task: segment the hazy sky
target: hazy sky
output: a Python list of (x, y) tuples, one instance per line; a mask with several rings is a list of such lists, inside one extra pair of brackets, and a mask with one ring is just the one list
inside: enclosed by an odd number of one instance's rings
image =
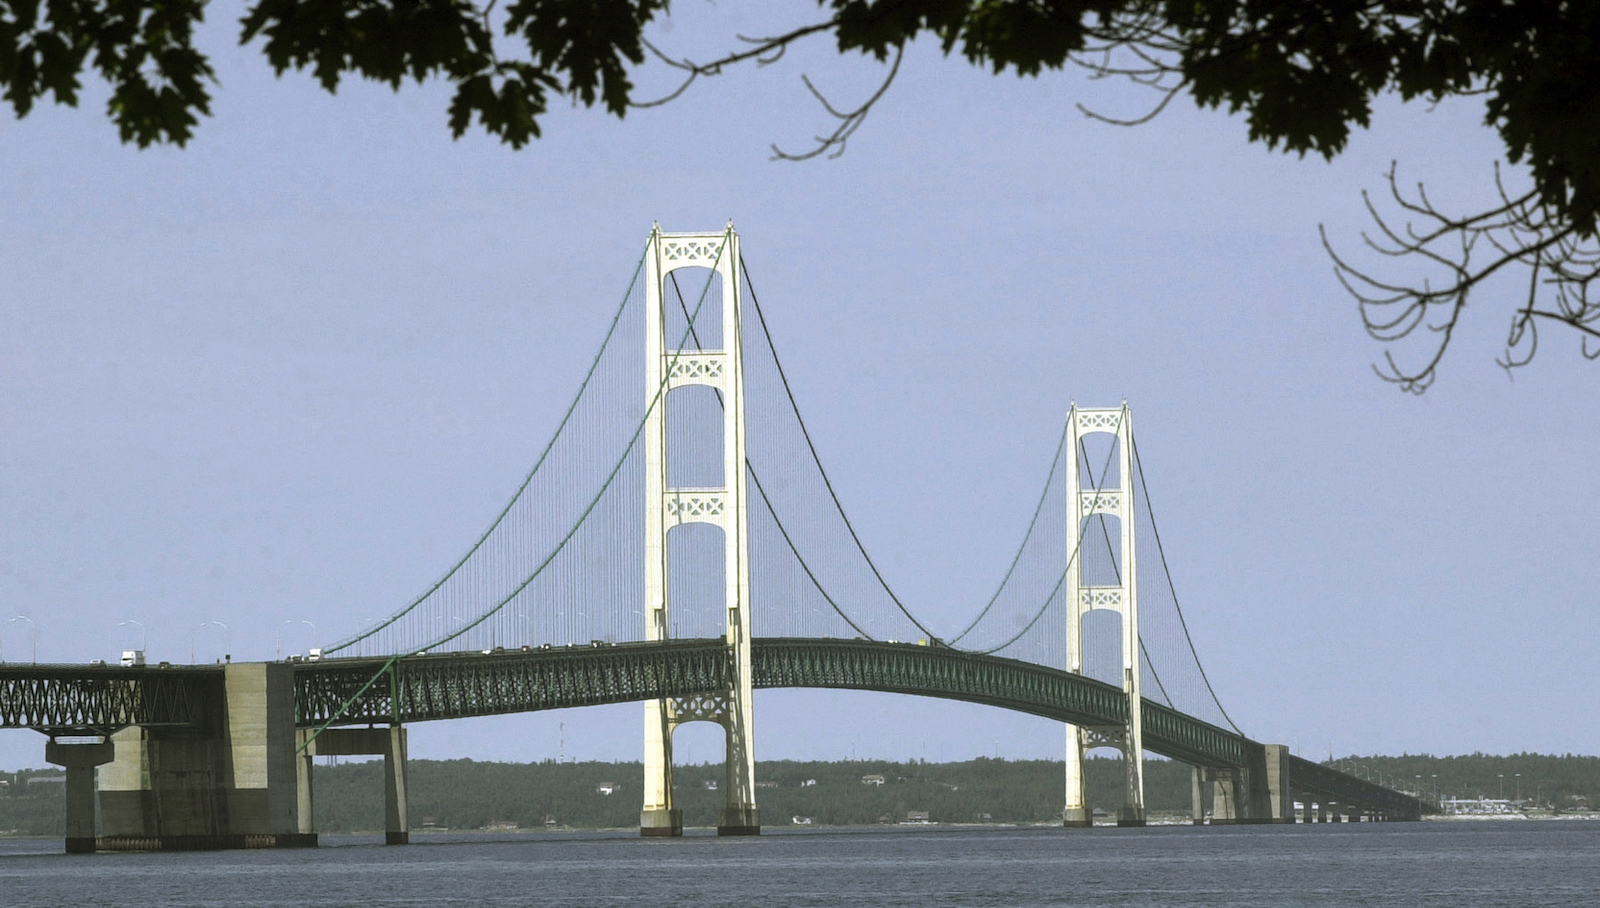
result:
[[(959, 628), (989, 594), (1026, 523), (1069, 403), (1131, 406), (1169, 560), (1201, 654), (1224, 703), (1249, 735), (1305, 753), (1600, 752), (1592, 702), (1600, 563), (1591, 556), (1597, 367), (1580, 359), (1574, 338), (1549, 330), (1538, 361), (1509, 379), (1495, 364), (1513, 301), (1506, 293), (1476, 297), (1434, 389), (1413, 398), (1373, 377), (1377, 357), (1317, 240), (1319, 222), (1343, 249), (1359, 244), (1363, 189), (1379, 190), (1391, 158), (1446, 207), (1482, 201), (1499, 147), (1475, 104), (1385, 106), (1332, 165), (1247, 145), (1243, 121), (1180, 101), (1152, 124), (1129, 130), (1085, 120), (1075, 101), (1133, 113), (1136, 98), (1068, 71), (1033, 80), (993, 77), (918, 46), (898, 82), (838, 161), (769, 162), (769, 143), (797, 148), (828, 124), (799, 81), (808, 72), (843, 103), (868, 93), (880, 69), (815, 49), (699, 84), (675, 103), (617, 120), (579, 108), (552, 112), (543, 139), (517, 153), (481, 136), (450, 140), (441, 88), (350, 86), (330, 98), (299, 74), (275, 81), (258, 51), (231, 48), (229, 14), (218, 8), (216, 111), (187, 150), (123, 147), (94, 96), (78, 111), (47, 106), (0, 127), (0, 613), (33, 619), (40, 662), (112, 658), (146, 632), (151, 657), (256, 659), (332, 640), (408, 601), (472, 541), (530, 466), (586, 367), (654, 220), (670, 231), (716, 230), (733, 218), (796, 393), (842, 499), (896, 589), (932, 623)], [(758, 694), (758, 758), (1060, 756), (1059, 725), (942, 701), (821, 691)], [(637, 759), (641, 747), (638, 706), (414, 727), (413, 757)], [(42, 765), (42, 737), (0, 731), (0, 767)], [(679, 759), (719, 758), (718, 729), (694, 725), (680, 733)], [(30, 658), (27, 622), (0, 623), (5, 659)], [(719, 34), (762, 30), (726, 10)], [(668, 44), (701, 34), (690, 21), (658, 36)]]

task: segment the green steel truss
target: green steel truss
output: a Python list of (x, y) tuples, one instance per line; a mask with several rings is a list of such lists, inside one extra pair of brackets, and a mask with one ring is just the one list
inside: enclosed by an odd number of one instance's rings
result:
[[(719, 639), (581, 646), (472, 654), (455, 653), (409, 657), (395, 661), (376, 659), (334, 659), (298, 664), (295, 679), (298, 723), (303, 727), (397, 721), (402, 722), (468, 717), (647, 700), (724, 689), (730, 679), (731, 665), (727, 647)], [(376, 673), (383, 676), (369, 685)]]
[[(730, 651), (720, 638), (428, 655), (391, 659), (331, 659), (295, 665), (297, 723), (302, 727), (426, 721), (688, 696), (727, 689), (734, 671)], [(760, 688), (827, 688), (865, 690), (963, 700), (1087, 726), (1124, 724), (1127, 706), (1121, 690), (1090, 678), (1031, 663), (934, 646), (841, 639), (757, 638), (753, 646), (753, 685)], [(223, 714), (224, 670), (219, 666), (142, 667), (55, 665), (0, 665), (0, 727), (34, 729), (50, 734), (106, 734), (127, 726), (201, 726)], [(1143, 702), (1144, 746), (1153, 752), (1197, 766), (1236, 767), (1247, 765), (1247, 750), (1261, 745), (1147, 699)], [(1359, 805), (1390, 816), (1411, 817), (1434, 809), (1417, 799), (1291, 755), (1292, 791), (1335, 802)]]
[[(1119, 688), (1079, 675), (1027, 662), (939, 647), (866, 641), (789, 638), (757, 638), (754, 648), (754, 682), (756, 687), (824, 687), (879, 691), (962, 700), (1023, 712), (1077, 725), (1102, 726), (1126, 724), (1128, 714), (1126, 697)], [(1150, 751), (1197, 765), (1228, 766), (1242, 765), (1244, 738), (1146, 699), (1144, 703), (1144, 745)]]
[[(685, 696), (726, 689), (733, 670), (728, 649), (719, 638), (465, 654), (458, 653), (411, 657), (393, 662), (376, 659), (337, 659), (301, 664), (296, 671), (298, 722), (303, 726), (445, 719)], [(753, 685), (758, 688), (799, 687), (857, 689), (965, 700), (1083, 725), (1115, 725), (1127, 722), (1126, 700), (1120, 689), (1085, 677), (1031, 663), (939, 647), (854, 640), (758, 637), (753, 643)], [(1144, 745), (1151, 751), (1198, 765), (1235, 766), (1244, 764), (1243, 737), (1146, 700)]]
[(0, 665), (0, 728), (32, 728), (52, 735), (75, 734), (106, 734), (126, 726), (197, 726), (216, 713), (216, 705), (222, 702), (223, 670), (220, 666), (144, 667), (59, 665)]

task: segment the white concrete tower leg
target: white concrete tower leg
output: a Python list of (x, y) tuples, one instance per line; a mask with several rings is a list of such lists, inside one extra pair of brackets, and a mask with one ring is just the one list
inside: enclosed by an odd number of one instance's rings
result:
[[(645, 722), (645, 800), (640, 829), (644, 835), (677, 835), (682, 829), (681, 813), (671, 805), (671, 736), (676, 725), (690, 721), (714, 721), (726, 728), (726, 805), (717, 818), (720, 835), (759, 834), (760, 822), (754, 795), (753, 711), (749, 557), (746, 497), (744, 398), (741, 337), (742, 297), (739, 241), (731, 225), (720, 234), (666, 234), (655, 228), (646, 254), (647, 392), (651, 406), (645, 427), (647, 516), (646, 577), (647, 640), (667, 639), (670, 613), (667, 538), (673, 527), (693, 522), (709, 523), (722, 529), (725, 558), (726, 641), (731, 656), (729, 687), (713, 695), (647, 704)], [(675, 388), (693, 384), (709, 386), (718, 393), (723, 409), (723, 484), (717, 488), (675, 488), (668, 480), (666, 400)], [(680, 339), (666, 336), (665, 280), (674, 269), (688, 267), (711, 268), (721, 288), (722, 349), (682, 348)], [(693, 309), (698, 322), (699, 300)]]
[[(644, 390), (647, 411), (644, 430), (645, 472), (645, 640), (658, 641), (667, 638), (665, 483), (666, 479), (665, 411), (666, 326), (660, 227), (654, 226), (645, 253), (646, 380)], [(644, 704), (644, 782), (640, 828), (642, 836), (682, 835), (681, 810), (674, 808), (672, 794), (671, 705), (663, 700), (649, 700)]]
[(1066, 750), (1065, 754), (1066, 794), (1063, 821), (1065, 827), (1081, 828), (1093, 826), (1091, 809), (1088, 805), (1083, 763), (1085, 754), (1084, 730), (1069, 723), (1066, 727)]
[[(1082, 674), (1082, 650), (1083, 590), (1081, 562), (1078, 557), (1079, 529), (1084, 518), (1081, 506), (1081, 480), (1077, 453), (1079, 448), (1078, 410), (1074, 402), (1069, 412), (1068, 423), (1065, 478), (1067, 511), (1067, 532), (1066, 631), (1067, 671)], [(1067, 827), (1092, 827), (1091, 807), (1087, 804), (1083, 762), (1086, 750), (1084, 730), (1070, 723), (1065, 726), (1065, 799), (1062, 824)]]
[[(1084, 794), (1082, 764), (1086, 752), (1096, 745), (1119, 748), (1124, 757), (1124, 795), (1117, 825), (1140, 826), (1146, 821), (1143, 798), (1141, 676), (1135, 554), (1133, 469), (1130, 413), (1126, 404), (1119, 409), (1079, 409), (1074, 403), (1068, 417), (1066, 482), (1068, 527), (1068, 565), (1066, 587), (1067, 671), (1083, 673), (1082, 623), (1087, 612), (1098, 609), (1114, 611), (1122, 618), (1122, 686), (1128, 701), (1128, 719), (1126, 725), (1088, 728), (1067, 727), (1067, 795), (1063, 821), (1066, 826), (1092, 826), (1092, 810)], [(1090, 584), (1085, 581), (1080, 545), (1085, 539), (1086, 521), (1098, 515), (1113, 515), (1119, 520), (1119, 558), (1121, 566), (1115, 585)], [(1117, 455), (1118, 481), (1115, 487), (1105, 484), (1105, 477), (1082, 476), (1080, 461), (1083, 437), (1096, 433), (1112, 434)]]
[(726, 803), (718, 818), (718, 835), (748, 835), (760, 833), (759, 811), (754, 796), (755, 775), (753, 742), (752, 635), (751, 631), (744, 386), (743, 382), (741, 253), (739, 239), (729, 224), (726, 249), (718, 267), (723, 279), (722, 335), (726, 367), (724, 379), (724, 483), (728, 498), (724, 521), (725, 537), (727, 626), (725, 639), (732, 651), (735, 675), (726, 703), (725, 726), (727, 730), (726, 771), (727, 784)]
[(1128, 724), (1123, 735), (1125, 788), (1123, 804), (1118, 819), (1118, 826), (1144, 826), (1146, 819), (1143, 793), (1142, 736), (1142, 676), (1137, 593), (1137, 557), (1134, 527), (1136, 513), (1134, 495), (1131, 414), (1124, 401), (1117, 427), (1119, 470), (1118, 506), (1120, 511), (1122, 568), (1120, 575), (1122, 591), (1124, 690), (1128, 699)]

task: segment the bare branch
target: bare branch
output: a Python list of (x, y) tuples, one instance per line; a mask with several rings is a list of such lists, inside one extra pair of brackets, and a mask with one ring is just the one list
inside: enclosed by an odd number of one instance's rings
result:
[[(1448, 216), (1433, 203), (1420, 183), (1411, 194), (1399, 189), (1395, 164), (1386, 175), (1392, 203), (1404, 218), (1398, 222), (1383, 214), (1367, 192), (1362, 197), (1376, 232), (1360, 234), (1365, 247), (1384, 257), (1419, 262), (1430, 275), (1416, 281), (1383, 280), (1337, 254), (1323, 228), (1322, 242), (1341, 284), (1356, 301), (1366, 330), (1375, 339), (1390, 346), (1409, 340), (1423, 351), (1418, 363), (1404, 367), (1393, 349), (1383, 351), (1382, 365), (1374, 364), (1376, 374), (1412, 393), (1422, 393), (1432, 384), (1472, 292), (1494, 275), (1514, 265), (1529, 268), (1527, 291), (1513, 316), (1499, 364), (1509, 372), (1532, 362), (1538, 349), (1538, 320), (1561, 322), (1581, 334), (1583, 356), (1600, 359), (1600, 299), (1590, 294), (1590, 287), (1600, 288), (1600, 242), (1579, 236), (1574, 226), (1532, 191), (1515, 195), (1507, 190), (1498, 164), (1495, 176), (1499, 205), (1468, 216)], [(1491, 253), (1475, 259), (1480, 248)]]
[(1149, 122), (1162, 113), (1176, 95), (1189, 85), (1178, 63), (1186, 44), (1182, 39), (1159, 29), (1160, 19), (1152, 15), (1135, 13), (1116, 18), (1090, 33), (1095, 43), (1069, 58), (1076, 65), (1088, 71), (1091, 79), (1121, 78), (1154, 92), (1159, 96), (1145, 113), (1132, 117), (1110, 116), (1080, 103), (1075, 105), (1082, 114), (1093, 120), (1117, 126), (1135, 126)]
[(1120, 119), (1107, 116), (1090, 109), (1080, 102), (1075, 105), (1082, 114), (1091, 119), (1112, 125), (1123, 126), (1136, 126), (1149, 122), (1162, 113), (1184, 85), (1181, 83), (1164, 90), (1160, 99), (1149, 111), (1142, 115), (1131, 119)]
[(659, 59), (676, 68), (686, 70), (688, 74), (678, 87), (668, 94), (655, 100), (643, 102), (629, 102), (630, 107), (644, 109), (661, 106), (681, 96), (701, 74), (700, 68), (688, 60), (681, 61), (670, 58), (646, 39), (640, 38), (642, 45)]
[(749, 49), (729, 53), (706, 63), (697, 63), (686, 58), (673, 58), (641, 37), (641, 42), (656, 58), (670, 66), (688, 73), (684, 81), (668, 95), (651, 101), (629, 103), (630, 108), (649, 108), (659, 106), (677, 98), (699, 77), (720, 75), (723, 68), (754, 59), (760, 65), (767, 65), (781, 58), (791, 43), (814, 34), (833, 30), (839, 23), (836, 16), (825, 21), (802, 26), (780, 35), (758, 38), (752, 38), (740, 35), (737, 39), (752, 45)]
[(771, 146), (774, 160), (803, 161), (827, 153), (829, 158), (836, 158), (844, 153), (848, 140), (864, 121), (874, 106), (885, 94), (895, 79), (902, 61), (904, 52), (904, 45), (897, 45), (894, 60), (886, 77), (880, 86), (861, 106), (849, 111), (840, 111), (818, 90), (808, 77), (802, 75), (802, 80), (807, 88), (828, 114), (840, 122), (837, 127), (830, 135), (815, 137), (816, 145), (806, 153), (786, 153), (775, 144)]

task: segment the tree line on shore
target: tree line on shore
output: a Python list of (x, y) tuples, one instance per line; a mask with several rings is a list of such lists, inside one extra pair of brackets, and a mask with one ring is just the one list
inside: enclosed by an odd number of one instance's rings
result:
[(1504, 756), (1478, 754), (1438, 757), (1424, 754), (1393, 756), (1352, 756), (1330, 761), (1329, 765), (1349, 773), (1378, 780), (1393, 787), (1421, 791), (1425, 796), (1445, 799), (1522, 801), (1529, 809), (1577, 810), (1600, 806), (1600, 756), (1521, 754)]
[[(1063, 804), (1064, 768), (1060, 761), (980, 759), (950, 763), (880, 761), (758, 761), (756, 797), (765, 825), (864, 825), (901, 822), (1029, 824), (1058, 822)], [(410, 818), (413, 829), (556, 828), (626, 828), (638, 825), (643, 772), (640, 762), (579, 762), (502, 763), (463, 760), (411, 760), (408, 765)], [(1580, 809), (1600, 804), (1600, 756), (1523, 754), (1504, 756), (1477, 754), (1442, 758), (1425, 755), (1347, 757), (1329, 762), (1340, 769), (1444, 797), (1523, 800), (1529, 808)], [(319, 833), (382, 831), (384, 818), (382, 761), (318, 763), (314, 771), (314, 821)], [(60, 769), (0, 773), (0, 835), (64, 835), (64, 788)], [(674, 769), (675, 798), (688, 826), (711, 826), (725, 800), (723, 766), (718, 763), (679, 766)], [(1145, 761), (1145, 805), (1152, 816), (1186, 817), (1191, 807), (1191, 777), (1188, 765), (1164, 760)], [(1121, 802), (1122, 766), (1119, 758), (1092, 758), (1085, 764), (1090, 805), (1114, 817)]]
[[(1059, 821), (1063, 798), (1064, 768), (1060, 761), (1015, 761), (982, 758), (960, 763), (899, 762), (871, 760), (830, 762), (758, 761), (756, 798), (767, 826), (809, 821), (811, 825), (859, 825), (925, 821), (941, 823), (1035, 823)], [(409, 776), (409, 804), (413, 828), (468, 829), (507, 827), (625, 828), (638, 825), (644, 770), (639, 762), (608, 763), (594, 762), (517, 764), (458, 761), (411, 761)], [(329, 832), (381, 829), (383, 817), (381, 762), (316, 767), (314, 786), (317, 829)], [(723, 765), (719, 763), (675, 767), (675, 800), (689, 826), (713, 826), (726, 797)], [(1162, 762), (1146, 763), (1146, 801), (1151, 810), (1188, 810), (1190, 785), (1187, 766)], [(1114, 814), (1121, 797), (1121, 760), (1090, 759), (1086, 771), (1091, 803)]]

